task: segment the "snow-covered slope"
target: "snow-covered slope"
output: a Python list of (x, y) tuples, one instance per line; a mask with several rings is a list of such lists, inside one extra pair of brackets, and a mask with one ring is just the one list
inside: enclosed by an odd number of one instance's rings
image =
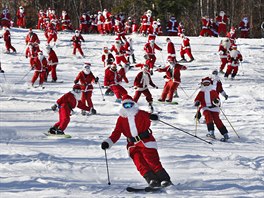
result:
[[(114, 36), (83, 35), (86, 42), (82, 44), (86, 58), (73, 57), (70, 40), (72, 33), (60, 33), (58, 46), (54, 48), (59, 57), (58, 76), (65, 83), (46, 84), (44, 90), (28, 88), (32, 73), (21, 80), (29, 70), (29, 60), (25, 58), (24, 53), (25, 48), (24, 39), (28, 30), (11, 29), (12, 42), (18, 53), (14, 55), (1, 53), (2, 66), (5, 71), (6, 82), (2, 73), (0, 76), (1, 87), (0, 100), (0, 119), (1, 123), (0, 134), (0, 197), (77, 197), (202, 197), (264, 197), (264, 92), (263, 39), (237, 39), (238, 48), (244, 57), (244, 61), (238, 75), (234, 81), (223, 79), (224, 88), (229, 96), (228, 100), (223, 102), (222, 108), (225, 114), (240, 137), (238, 137), (222, 114), (221, 118), (228, 129), (231, 139), (227, 144), (215, 140), (212, 145), (201, 141), (158, 121), (154, 122), (151, 127), (157, 140), (162, 164), (170, 175), (175, 185), (165, 190), (161, 193), (145, 194), (132, 194), (125, 191), (126, 186), (147, 185), (137, 171), (126, 150), (126, 140), (123, 136), (107, 153), (111, 184), (107, 184), (107, 175), (105, 153), (100, 147), (101, 142), (113, 131), (117, 117), (118, 105), (114, 102), (115, 98), (107, 96), (104, 102), (98, 85), (94, 85), (93, 101), (98, 114), (90, 116), (81, 116), (80, 110), (76, 110), (65, 133), (72, 135), (72, 139), (48, 139), (43, 134), (58, 120), (58, 114), (49, 109), (59, 97), (71, 89), (75, 77), (82, 68), (84, 62), (91, 62), (93, 74), (98, 75), (102, 86), (104, 70), (101, 61), (101, 53), (104, 46), (110, 47), (114, 40)], [(157, 100), (161, 94), (164, 83), (162, 73), (154, 73), (153, 80), (160, 89), (151, 89), (154, 99), (154, 108), (159, 114), (161, 120), (195, 135), (195, 124), (194, 115), (197, 109), (192, 105), (200, 79), (211, 74), (212, 70), (219, 67), (219, 57), (217, 53), (220, 38), (206, 38), (190, 37), (195, 62), (185, 64), (189, 69), (182, 72), (182, 83), (178, 91), (180, 98), (176, 99), (180, 105), (159, 104)], [(137, 62), (143, 62), (143, 46), (147, 39), (144, 37), (133, 35)], [(157, 44), (163, 48), (163, 52), (157, 52), (157, 64), (163, 65), (167, 55), (165, 37), (157, 37)], [(130, 83), (123, 86), (133, 95), (132, 83), (139, 69), (133, 69), (127, 73)], [(197, 136), (204, 138), (207, 131), (206, 124), (198, 124)], [(41, 48), (44, 49), (46, 41), (42, 32), (36, 30), (41, 40)], [(140, 108), (147, 110), (147, 103), (143, 96), (139, 101)], [(180, 38), (172, 38), (178, 53), (180, 46)], [(217, 130), (215, 135), (220, 138), (220, 134)]]

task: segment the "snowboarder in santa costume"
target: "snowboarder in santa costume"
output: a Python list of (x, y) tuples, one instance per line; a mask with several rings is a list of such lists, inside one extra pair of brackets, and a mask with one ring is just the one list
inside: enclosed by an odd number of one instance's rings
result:
[(237, 44), (236, 46), (235, 44), (231, 46), (231, 50), (232, 49), (228, 55), (227, 59), (228, 63), (227, 69), (225, 74), (224, 77), (227, 78), (231, 73), (231, 80), (233, 80), (236, 75), (238, 71), (239, 64), (243, 61), (243, 58), (239, 50), (237, 50)]
[(153, 106), (152, 105), (153, 99), (151, 94), (148, 88), (149, 84), (150, 85), (154, 88), (158, 89), (158, 88), (153, 82), (151, 78), (151, 76), (149, 72), (149, 66), (145, 64), (142, 68), (142, 71), (138, 73), (134, 81), (134, 84), (135, 94), (133, 98), (134, 101), (137, 102), (141, 94), (144, 94), (146, 97), (147, 102), (149, 103), (150, 112), (152, 113), (154, 110)]
[(172, 183), (168, 174), (161, 164), (158, 152), (157, 151), (157, 144), (155, 139), (150, 128), (151, 120), (158, 120), (158, 115), (149, 113), (145, 111), (139, 109), (137, 103), (133, 101), (132, 97), (128, 95), (124, 95), (122, 99), (122, 104), (116, 124), (115, 128), (109, 138), (103, 141), (101, 145), (102, 150), (109, 149), (118, 141), (122, 133), (127, 139), (127, 148), (129, 155), (132, 159), (137, 169), (140, 173), (146, 180), (150, 187), (157, 187), (161, 186), (165, 187), (173, 184)]
[(81, 35), (79, 30), (75, 30), (75, 34), (72, 38), (71, 40), (73, 43), (73, 55), (76, 55), (76, 51), (78, 48), (78, 50), (82, 56), (83, 58), (84, 56), (84, 54), (81, 47), (81, 42), (85, 42), (84, 38), (81, 36), (83, 35)]
[(25, 17), (26, 16), (24, 10), (25, 9), (21, 6), (20, 5), (19, 9), (18, 9), (16, 14), (17, 18), (17, 26), (20, 28), (25, 28), (26, 24), (25, 26), (26, 22)]
[[(90, 113), (92, 114), (96, 114), (96, 110), (93, 107), (92, 97), (93, 87), (92, 83), (94, 82), (97, 83), (99, 79), (99, 78), (94, 76), (94, 75), (91, 71), (91, 64), (89, 63), (85, 63), (83, 67), (83, 69), (76, 77), (74, 81), (75, 85), (76, 84), (80, 82), (82, 89), (82, 94), (81, 101), (85, 104), (90, 108)], [(82, 115), (86, 115), (86, 111), (84, 110), (82, 110)]]
[(180, 51), (181, 59), (182, 57), (181, 61), (185, 61), (186, 63), (186, 60), (184, 56), (186, 53), (189, 57), (191, 59), (187, 62), (191, 62), (195, 59), (194, 58), (191, 51), (190, 41), (189, 38), (188, 38), (183, 34), (181, 34), (182, 42)]
[(115, 52), (115, 56), (116, 64), (119, 64), (117, 65), (121, 66), (121, 62), (122, 62), (128, 66), (129, 66), (129, 63), (125, 57), (125, 53), (127, 50), (128, 45), (127, 44), (123, 45), (122, 44), (121, 40), (118, 38), (116, 38), (115, 41), (114, 46), (113, 44), (110, 50), (112, 52), (114, 51)]
[(163, 102), (172, 102), (174, 92), (175, 92), (180, 84), (181, 80), (180, 75), (180, 70), (186, 70), (187, 68), (187, 67), (174, 62), (173, 58), (169, 58), (171, 59), (168, 59), (169, 65), (163, 68), (160, 68), (156, 70), (159, 72), (166, 72), (166, 74), (164, 77), (165, 83), (161, 97), (158, 100), (158, 101)]
[(54, 112), (58, 107), (59, 109), (59, 120), (54, 126), (50, 128), (48, 132), (51, 134), (55, 134), (62, 135), (64, 134), (64, 131), (67, 127), (70, 121), (71, 112), (73, 112), (73, 110), (76, 106), (77, 107), (83, 110), (90, 111), (90, 108), (85, 105), (80, 99), (81, 99), (81, 86), (80, 84), (76, 84), (73, 86), (73, 90), (65, 94), (57, 100), (56, 104), (54, 104), (51, 108)]
[(47, 45), (46, 47), (46, 51), (48, 55), (48, 63), (47, 78), (49, 74), (49, 72), (51, 72), (52, 82), (56, 82), (57, 80), (57, 74), (56, 70), (58, 63), (58, 58), (55, 52), (50, 45)]
[(224, 73), (224, 71), (223, 71), (227, 63), (227, 56), (229, 52), (231, 45), (230, 40), (227, 38), (225, 38), (221, 40), (218, 51), (219, 55), (220, 55), (221, 63), (219, 71), (220, 73)]
[(127, 93), (126, 89), (121, 86), (120, 83), (121, 82), (123, 77), (119, 72), (115, 63), (113, 63), (110, 68), (105, 71), (104, 86), (106, 86), (110, 88), (114, 93), (116, 96), (116, 102), (121, 103), (122, 97), (123, 96), (127, 94)]
[(9, 30), (8, 27), (4, 26), (6, 27), (3, 27), (4, 32), (2, 36), (0, 36), (1, 39), (3, 36), (4, 42), (5, 40), (6, 53), (10, 53), (10, 49), (14, 52), (12, 53), (16, 53), (16, 49), (12, 46), (11, 41), (11, 35)]
[(212, 79), (208, 77), (202, 79), (201, 84), (201, 89), (194, 101), (195, 103), (194, 105), (197, 107), (201, 106), (201, 109), (203, 112), (207, 126), (208, 132), (207, 137), (215, 138), (214, 131), (214, 123), (218, 129), (223, 136), (224, 137), (220, 140), (222, 141), (226, 141), (229, 139), (228, 132), (226, 128), (222, 122), (219, 116), (220, 112), (220, 101), (219, 96), (217, 92), (214, 88)]

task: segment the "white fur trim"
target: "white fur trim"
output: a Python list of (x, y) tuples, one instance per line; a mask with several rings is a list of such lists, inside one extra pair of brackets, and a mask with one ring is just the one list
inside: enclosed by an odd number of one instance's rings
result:
[(144, 147), (151, 148), (158, 149), (157, 142), (153, 141), (144, 143), (143, 140), (142, 143), (146, 146)]
[(103, 141), (106, 142), (109, 144), (109, 150), (113, 145), (114, 143), (113, 142), (110, 138), (107, 138), (107, 139)]
[(135, 115), (130, 115), (126, 118), (128, 118), (129, 127), (130, 129), (131, 135), (135, 137), (136, 136), (138, 135), (138, 131), (136, 127), (135, 119)]

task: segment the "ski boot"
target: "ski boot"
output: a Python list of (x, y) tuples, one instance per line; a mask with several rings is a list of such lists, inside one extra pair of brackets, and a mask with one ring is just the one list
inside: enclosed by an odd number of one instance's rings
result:
[(162, 186), (160, 187), (166, 187), (172, 185), (172, 183), (170, 179), (170, 177), (166, 171), (167, 170), (163, 169), (159, 171), (156, 173), (156, 174), (159, 180), (160, 181), (161, 181), (160, 185)]
[(86, 111), (85, 110), (81, 110), (81, 113), (84, 117), (86, 115)]
[(207, 135), (205, 136), (207, 137), (211, 137), (209, 138), (215, 139), (214, 131), (209, 131)]
[(227, 140), (230, 139), (228, 133), (226, 133), (223, 135), (224, 137), (220, 139), (220, 141), (225, 142), (229, 141)]
[(48, 133), (52, 134), (56, 134), (56, 132), (58, 128), (54, 126), (52, 127), (48, 130)]
[(96, 110), (93, 108), (91, 108), (90, 113), (90, 114), (94, 114), (92, 115), (96, 114)]
[(156, 187), (160, 187), (160, 183), (158, 178), (156, 174), (152, 171), (147, 172), (144, 176), (143, 176), (149, 185), (149, 187), (153, 188)]
[(60, 129), (59, 128), (56, 130), (56, 134), (59, 135), (64, 135), (64, 132)]
[(179, 98), (177, 91), (177, 89), (174, 93), (174, 97), (173, 95), (174, 98)]
[(153, 109), (152, 103), (149, 103), (150, 114), (151, 113), (155, 112), (154, 111), (154, 107)]

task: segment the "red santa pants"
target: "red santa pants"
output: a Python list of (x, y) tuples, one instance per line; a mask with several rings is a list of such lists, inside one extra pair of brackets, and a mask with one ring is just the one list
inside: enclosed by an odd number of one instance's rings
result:
[(54, 126), (61, 129), (63, 132), (66, 129), (70, 121), (70, 109), (67, 107), (61, 107), (59, 110), (59, 121), (57, 123), (56, 122)]
[(116, 64), (119, 64), (117, 65), (121, 64), (121, 62), (125, 63), (126, 65), (128, 62), (124, 55), (120, 56), (116, 56)]
[(90, 91), (82, 92), (81, 102), (82, 101), (85, 105), (87, 100), (87, 104), (89, 105), (86, 105), (90, 108), (93, 108), (93, 105), (91, 97), (92, 97), (92, 90)]
[(225, 75), (225, 77), (227, 77), (231, 74), (232, 77), (235, 77), (238, 71), (238, 66), (232, 66), (228, 65)]
[(110, 34), (112, 30), (112, 26), (110, 22), (106, 23), (105, 22), (104, 29), (105, 27), (105, 32), (109, 34)]
[(249, 31), (241, 31), (240, 33), (240, 37), (243, 38), (249, 38)]
[(154, 55), (149, 55), (149, 60), (150, 58), (149, 65), (150, 69), (153, 69), (154, 65), (156, 61), (156, 56)]
[(144, 94), (146, 97), (147, 102), (149, 102), (149, 103), (153, 101), (152, 95), (151, 94), (149, 90), (150, 89), (145, 89), (147, 90), (140, 91), (136, 91), (133, 99), (136, 103), (137, 102), (141, 94)]
[(220, 71), (224, 70), (225, 67), (227, 63), (227, 58), (221, 58), (221, 60)]
[(11, 24), (9, 20), (3, 19), (1, 19), (1, 25), (2, 27), (6, 26), (6, 27), (10, 28)]
[(226, 36), (227, 28), (226, 29), (226, 24), (224, 24), (220, 23), (218, 27), (218, 34), (221, 36)]
[(179, 83), (178, 82), (174, 82), (171, 80), (165, 83), (163, 91), (161, 97), (162, 101), (165, 101), (166, 98), (171, 101), (172, 101), (173, 97), (173, 95), (175, 91), (179, 85)]
[(51, 75), (52, 79), (56, 81), (57, 79), (56, 69), (57, 65), (51, 65), (53, 66), (49, 66), (48, 69), (48, 75), (50, 71), (51, 73)]
[(116, 95), (117, 99), (121, 99), (123, 95), (126, 95), (127, 93), (127, 91), (120, 85), (114, 85), (110, 86), (110, 88), (114, 93)]
[(205, 35), (209, 36), (213, 36), (213, 34), (211, 30), (209, 29), (202, 29), (200, 33), (200, 36), (205, 36)]
[(10, 51), (11, 48), (13, 52), (16, 52), (16, 50), (11, 44), (11, 40), (6, 40), (8, 41), (5, 41), (6, 50), (9, 51)]
[(183, 59), (185, 53), (186, 54), (187, 54), (190, 59), (194, 59), (193, 58), (191, 51), (191, 48), (184, 48), (186, 49), (181, 49), (180, 54)]
[(88, 24), (80, 24), (80, 27), (81, 33), (89, 33), (89, 29)]
[(98, 24), (97, 27), (97, 29), (100, 34), (104, 34), (104, 29), (103, 24)]
[(74, 44), (73, 47), (74, 47), (73, 50), (73, 55), (76, 55), (76, 50), (77, 48), (79, 52), (83, 57), (84, 54), (82, 50), (81, 45), (77, 44)]
[(144, 24), (142, 27), (142, 33), (146, 34), (147, 33), (148, 33), (150, 25), (148, 25)]
[(55, 33), (54, 35), (50, 35), (47, 40), (48, 45), (52, 40), (55, 42), (57, 41), (57, 35)]
[(221, 130), (223, 127), (224, 126), (222, 122), (219, 117), (219, 112), (212, 112), (214, 111), (205, 110), (203, 113), (203, 114), (205, 118), (206, 124), (213, 123), (214, 123), (219, 130)]
[(17, 26), (20, 27), (24, 28), (25, 26), (25, 19), (23, 16), (22, 18), (18, 18), (17, 21)]
[(32, 78), (31, 82), (33, 85), (39, 76), (39, 85), (42, 85), (45, 79), (46, 73), (45, 71), (35, 71)]
[[(143, 177), (147, 172), (152, 171), (155, 173), (163, 169), (162, 165), (160, 161), (159, 155), (156, 149), (152, 148), (147, 148), (143, 146), (142, 147), (136, 146), (129, 148), (130, 157), (131, 157), (137, 169)], [(137, 144), (142, 144), (140, 143), (139, 143)]]

